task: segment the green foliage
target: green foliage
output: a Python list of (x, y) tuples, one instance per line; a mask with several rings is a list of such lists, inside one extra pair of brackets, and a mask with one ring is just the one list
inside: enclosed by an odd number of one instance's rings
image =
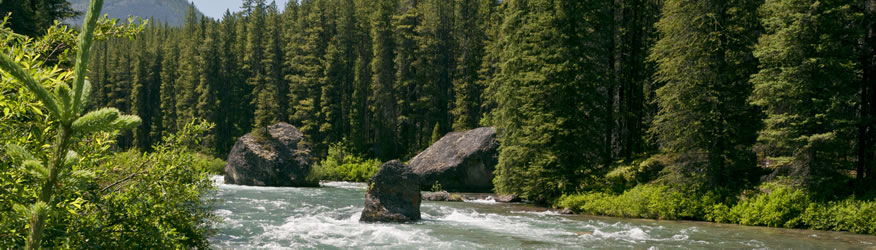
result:
[(864, 234), (876, 235), (876, 201), (872, 200), (867, 201), (857, 200), (853, 197), (839, 201), (833, 201), (825, 203), (810, 203), (801, 219), (802, 223), (807, 228), (821, 230), (846, 231)]
[(718, 202), (719, 196), (712, 192), (692, 196), (684, 192), (674, 190), (667, 186), (659, 185), (639, 185), (619, 195), (615, 195), (597, 192), (574, 195), (563, 195), (556, 204), (561, 207), (569, 208), (577, 212), (599, 215), (659, 219), (700, 219)]
[(313, 167), (309, 178), (316, 180), (348, 181), (357, 182), (365, 182), (376, 173), (381, 163), (378, 159), (366, 159), (351, 152), (345, 141), (333, 144), (329, 147), (328, 156)]
[(852, 2), (834, 1), (789, 0), (785, 1), (767, 1), (760, 9), (762, 22), (767, 32), (760, 38), (754, 54), (761, 62), (760, 71), (750, 77), (755, 89), (749, 101), (763, 108), (765, 115), (765, 128), (760, 133), (756, 150), (766, 157), (790, 159), (789, 168), (804, 169), (810, 174), (790, 176), (818, 190), (826, 182), (843, 182), (835, 176), (856, 168), (859, 180), (867, 170), (866, 164), (872, 166), (874, 154), (874, 136), (865, 132), (872, 130), (872, 121), (860, 123), (874, 112), (868, 109), (868, 80), (863, 78), (861, 74), (871, 62), (861, 61), (861, 55), (873, 52), (858, 46), (867, 37), (872, 19)]
[(799, 188), (777, 183), (765, 183), (759, 187), (759, 191), (754, 191), (741, 200), (722, 199), (722, 194), (717, 192), (693, 193), (674, 190), (666, 186), (649, 184), (639, 185), (618, 195), (596, 192), (562, 196), (556, 204), (580, 213), (625, 217), (661, 219), (688, 219), (757, 226), (762, 226), (842, 231), (867, 234), (876, 234), (876, 200), (859, 200), (854, 197), (836, 201), (820, 202), (813, 200), (811, 195)]
[(660, 173), (665, 167), (668, 162), (671, 162), (671, 158), (664, 154), (659, 154), (643, 159), (635, 159), (627, 163), (623, 161), (619, 162), (617, 167), (605, 175), (605, 180), (611, 190), (616, 193), (620, 193), (637, 185), (646, 184), (658, 178)]
[[(3, 30), (3, 43), (14, 45), (0, 53), (0, 67), (4, 80), (1, 85), (4, 126), (0, 127), (6, 159), (0, 165), (0, 183), (12, 196), (1, 195), (3, 225), (0, 229), (4, 235), (3, 246), (18, 248), (85, 248), (99, 246), (114, 248), (138, 246), (149, 248), (173, 246), (207, 247), (206, 238), (210, 211), (201, 198), (213, 186), (206, 175), (193, 174), (184, 167), (191, 165), (182, 154), (189, 154), (182, 138), (196, 138), (195, 134), (209, 129), (208, 125), (189, 126), (179, 137), (169, 137), (167, 145), (155, 147), (157, 153), (144, 159), (133, 169), (114, 168), (126, 165), (117, 161), (106, 166), (111, 132), (128, 130), (140, 124), (140, 117), (123, 115), (116, 109), (102, 109), (84, 114), (91, 95), (91, 86), (85, 78), (92, 41), (114, 36), (128, 36), (141, 30), (145, 24), (114, 27), (115, 21), (97, 21), (102, 1), (92, 0), (75, 49), (55, 47), (65, 53), (76, 52), (74, 70), (61, 67), (71, 62), (60, 61), (54, 66), (45, 66), (38, 46), (47, 40), (72, 37), (72, 31), (51, 28), (44, 38), (35, 41)], [(140, 182), (138, 187), (120, 190), (135, 182), (140, 175), (154, 178)], [(168, 182), (173, 188), (161, 188), (161, 182)], [(144, 207), (133, 204), (131, 200), (143, 201)], [(159, 167), (145, 167), (154, 160)], [(132, 157), (125, 154), (124, 161), (129, 164)], [(121, 178), (117, 175), (126, 171), (128, 175)], [(168, 202), (157, 207), (152, 206), (161, 202)], [(175, 187), (186, 191), (173, 192)], [(9, 108), (23, 106), (31, 109)], [(145, 213), (155, 211), (153, 217)], [(150, 192), (148, 188), (159, 188)], [(158, 195), (150, 199), (147, 195)]]
[(52, 26), (56, 20), (61, 20), (82, 14), (74, 10), (68, 1), (64, 0), (25, 1), (16, 1), (6, 0), (0, 2), (0, 16), (5, 16), (10, 15), (13, 21), (9, 23), (9, 27), (17, 33), (29, 36), (34, 36), (41, 35), (46, 33), (46, 29)]
[(608, 109), (605, 95), (601, 91), (604, 73), (599, 59), (607, 54), (600, 42), (608, 35), (607, 23), (611, 19), (606, 1), (506, 1), (505, 6), (505, 19), (500, 32), (499, 68), (489, 87), (490, 97), (497, 105), (491, 114), (493, 123), (497, 128), (501, 144), (494, 182), (497, 193), (516, 193), (536, 202), (550, 202), (566, 193), (572, 192), (602, 173), (604, 164), (609, 162), (605, 140), (601, 133), (605, 128)]
[(656, 102), (659, 110), (653, 121), (651, 129), (662, 151), (679, 155), (667, 170), (684, 182), (677, 183), (692, 187), (703, 187), (707, 189), (722, 187), (741, 188), (753, 183), (757, 176), (755, 156), (751, 151), (760, 123), (760, 113), (747, 101), (751, 92), (750, 75), (756, 72), (757, 63), (752, 53), (752, 46), (760, 29), (756, 11), (762, 1), (756, 0), (707, 0), (701, 1), (669, 0), (663, 6), (663, 15), (656, 25), (662, 36), (652, 49), (650, 57), (658, 65), (654, 78), (666, 84), (656, 91)]
[(801, 222), (799, 218), (806, 209), (809, 203), (809, 197), (802, 190), (776, 185), (767, 184), (760, 187), (766, 192), (748, 199), (741, 201), (724, 214), (725, 218), (717, 217), (712, 219), (737, 223), (745, 225), (760, 225), (774, 227), (786, 227), (790, 228), (799, 227)]
[(226, 164), (226, 161), (216, 157), (201, 153), (195, 153), (193, 162), (194, 168), (206, 173), (217, 175), (224, 175), (224, 168)]
[(162, 143), (154, 147), (152, 153), (144, 154), (133, 151), (115, 154), (100, 165), (92, 167), (96, 177), (89, 188), (82, 192), (97, 192), (98, 196), (78, 198), (68, 209), (71, 217), (61, 221), (69, 224), (66, 230), (68, 236), (57, 237), (56, 241), (74, 246), (116, 248), (209, 248), (210, 229), (216, 221), (210, 206), (212, 201), (204, 197), (216, 188), (210, 179), (211, 174), (203, 164), (203, 155), (192, 153), (202, 136), (213, 125), (201, 121), (189, 123), (176, 134), (166, 137)]
[(435, 181), (435, 183), (431, 186), (430, 190), (433, 192), (436, 192), (443, 191), (443, 188), (441, 184), (437, 181)]

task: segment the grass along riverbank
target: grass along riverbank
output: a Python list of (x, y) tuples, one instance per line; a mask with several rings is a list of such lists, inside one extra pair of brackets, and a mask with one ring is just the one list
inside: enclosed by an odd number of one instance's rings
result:
[(642, 184), (618, 194), (607, 192), (594, 192), (562, 196), (556, 204), (557, 207), (571, 209), (574, 213), (621, 217), (672, 220), (682, 219), (746, 225), (820, 230), (843, 231), (864, 234), (876, 235), (876, 201), (857, 199), (853, 196), (844, 199), (832, 201), (818, 201), (802, 190), (792, 186), (775, 183), (765, 183), (743, 198), (735, 200), (723, 200), (714, 192), (697, 193), (693, 192), (687, 193), (674, 190), (668, 186), (653, 184)]

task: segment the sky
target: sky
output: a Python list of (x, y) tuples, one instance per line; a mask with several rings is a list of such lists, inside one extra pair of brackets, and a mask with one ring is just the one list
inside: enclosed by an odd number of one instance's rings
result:
[[(195, 6), (203, 13), (208, 16), (218, 19), (222, 17), (226, 10), (231, 10), (231, 12), (239, 11), (242, 4), (242, 0), (189, 0), (194, 2)], [(281, 11), (286, 4), (288, 0), (276, 0), (277, 5)], [(265, 2), (270, 3), (270, 0), (268, 0)]]

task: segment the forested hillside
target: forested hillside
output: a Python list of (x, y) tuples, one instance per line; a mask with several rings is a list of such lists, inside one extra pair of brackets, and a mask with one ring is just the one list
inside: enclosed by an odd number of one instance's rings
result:
[[(187, 11), (190, 6), (190, 1), (182, 0), (118, 0), (114, 1), (107, 1), (104, 5), (102, 12), (109, 15), (109, 17), (124, 20), (130, 16), (140, 17), (145, 19), (149, 18), (155, 21), (165, 22), (172, 26), (178, 27), (184, 24)], [(73, 9), (82, 12), (88, 7), (89, 0), (69, 0)], [(82, 21), (82, 16), (64, 21), (78, 26)], [(203, 16), (200, 12), (196, 10), (197, 16)]]
[(876, 93), (873, 83), (873, 1), (755, 0), (720, 1), (582, 0), (447, 1), (443, 0), (306, 0), (280, 7), (260, 0), (247, 0), (241, 13), (227, 13), (220, 21), (198, 16), (191, 8), (183, 28), (153, 24), (137, 40), (111, 40), (96, 44), (90, 76), (98, 106), (107, 105), (140, 115), (144, 124), (119, 140), (121, 146), (147, 150), (161, 136), (178, 130), (189, 118), (200, 117), (217, 124), (204, 147), (218, 156), (226, 154), (237, 137), (282, 120), (302, 129), (317, 156), (324, 156), (332, 143), (346, 140), (355, 153), (386, 160), (410, 158), (446, 132), (496, 125), (502, 142), (495, 181), (497, 193), (517, 193), (536, 201), (553, 202), (565, 194), (594, 191), (621, 192), (637, 184), (651, 183), (670, 186), (677, 190), (711, 190), (730, 198), (765, 181), (787, 181), (830, 199), (865, 193), (875, 185)]

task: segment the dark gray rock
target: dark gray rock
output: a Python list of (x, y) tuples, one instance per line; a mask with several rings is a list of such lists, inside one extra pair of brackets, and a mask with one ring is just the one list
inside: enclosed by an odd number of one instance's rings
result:
[(422, 199), (428, 201), (449, 201), (451, 196), (447, 191), (441, 191), (437, 192), (428, 192), (422, 193)]
[(420, 184), (418, 175), (414, 174), (409, 168), (397, 160), (393, 160), (385, 163), (381, 166), (377, 173), (369, 179), (369, 184), (365, 199), (365, 206), (360, 218), (361, 222), (406, 222), (421, 220), (420, 210), (421, 196), (419, 188)]
[(496, 139), (495, 129), (491, 127), (485, 127), (462, 132), (451, 132), (409, 161), (409, 165), (422, 179), (422, 190), (429, 190), (436, 181), (440, 184), (442, 189), (452, 192), (492, 192), (493, 186), (492, 180), (494, 176), (493, 172), (498, 161), (498, 148), (499, 144)]
[(239, 138), (230, 152), (225, 169), (225, 183), (230, 184), (257, 186), (275, 186), (308, 187), (318, 186), (318, 182), (306, 179), (311, 169), (310, 152), (303, 140), (303, 134), (295, 127), (286, 123), (279, 123), (268, 127), (266, 138), (257, 138), (251, 132)]

